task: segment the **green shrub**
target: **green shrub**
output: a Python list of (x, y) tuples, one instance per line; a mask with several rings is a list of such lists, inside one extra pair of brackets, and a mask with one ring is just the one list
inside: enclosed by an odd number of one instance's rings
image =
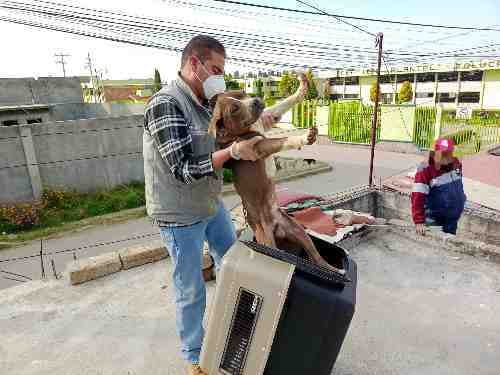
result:
[(231, 183), (234, 181), (233, 174), (231, 169), (228, 169), (224, 168), (223, 171), (223, 182), (226, 183)]

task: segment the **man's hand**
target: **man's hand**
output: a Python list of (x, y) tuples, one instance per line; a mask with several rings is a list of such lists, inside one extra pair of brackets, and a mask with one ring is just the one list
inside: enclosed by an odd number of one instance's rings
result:
[(312, 127), (311, 129), (310, 127), (307, 137), (307, 145), (311, 145), (315, 143), (317, 139), (318, 131), (317, 127)]
[(257, 143), (264, 138), (261, 136), (257, 136), (250, 139), (234, 143), (231, 147), (232, 149), (231, 155), (236, 159), (240, 159), (244, 160), (255, 161), (260, 158), (254, 147)]
[(425, 233), (426, 229), (424, 224), (417, 224), (415, 225), (416, 233), (420, 235), (425, 236)]
[(267, 130), (271, 129), (274, 125), (280, 121), (281, 117), (269, 111), (264, 111), (260, 117), (263, 125), (264, 129)]

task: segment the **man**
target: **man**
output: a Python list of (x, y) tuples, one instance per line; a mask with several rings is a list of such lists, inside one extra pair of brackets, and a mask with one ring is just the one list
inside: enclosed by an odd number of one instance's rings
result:
[(464, 209), (466, 198), (463, 187), (462, 176), (462, 167), (460, 161), (453, 156), (454, 144), (452, 139), (445, 139), (441, 138), (436, 141), (434, 147), (434, 151), (430, 151), (428, 162), (423, 164), (418, 167), (411, 197), (412, 210), (412, 214), (417, 233), (425, 235), (425, 224), (441, 226), (443, 231), (446, 233), (456, 234), (459, 219)]
[[(226, 149), (216, 150), (215, 140), (206, 132), (212, 115), (208, 102), (215, 100), (216, 95), (225, 91), (224, 73), (225, 59), (225, 50), (222, 44), (213, 38), (201, 35), (193, 38), (183, 50), (180, 71), (176, 80), (151, 98), (145, 110), (143, 145), (147, 212), (159, 226), (161, 236), (171, 256), (173, 268), (173, 281), (177, 316), (176, 323), (182, 346), (182, 353), (188, 364), (188, 374), (203, 374), (198, 363), (204, 333), (202, 323), (206, 301), (206, 291), (201, 269), (203, 244), (206, 239), (217, 268), (226, 252), (236, 240), (235, 230), (229, 215), (220, 199), (223, 164), (231, 158), (255, 161), (257, 157), (252, 146), (262, 138), (257, 137), (234, 144)], [(263, 115), (262, 121), (269, 128), (275, 120), (270, 115)]]

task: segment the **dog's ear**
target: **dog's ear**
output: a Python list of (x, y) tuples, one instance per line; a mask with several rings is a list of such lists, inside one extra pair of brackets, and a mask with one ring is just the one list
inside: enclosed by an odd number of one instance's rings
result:
[(220, 100), (217, 100), (213, 111), (213, 115), (210, 123), (208, 129), (208, 134), (212, 136), (214, 138), (216, 138), (217, 133), (217, 129), (221, 124), (223, 120), (223, 114), (221, 102)]

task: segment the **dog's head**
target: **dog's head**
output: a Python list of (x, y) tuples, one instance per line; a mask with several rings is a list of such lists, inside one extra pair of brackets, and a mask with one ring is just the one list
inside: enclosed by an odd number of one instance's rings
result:
[(209, 127), (209, 133), (216, 138), (217, 143), (222, 145), (232, 142), (238, 137), (248, 132), (250, 128), (258, 119), (262, 113), (265, 107), (263, 101), (259, 98), (249, 97), (242, 91), (229, 91), (222, 94), (218, 95), (213, 112), (213, 117)]

